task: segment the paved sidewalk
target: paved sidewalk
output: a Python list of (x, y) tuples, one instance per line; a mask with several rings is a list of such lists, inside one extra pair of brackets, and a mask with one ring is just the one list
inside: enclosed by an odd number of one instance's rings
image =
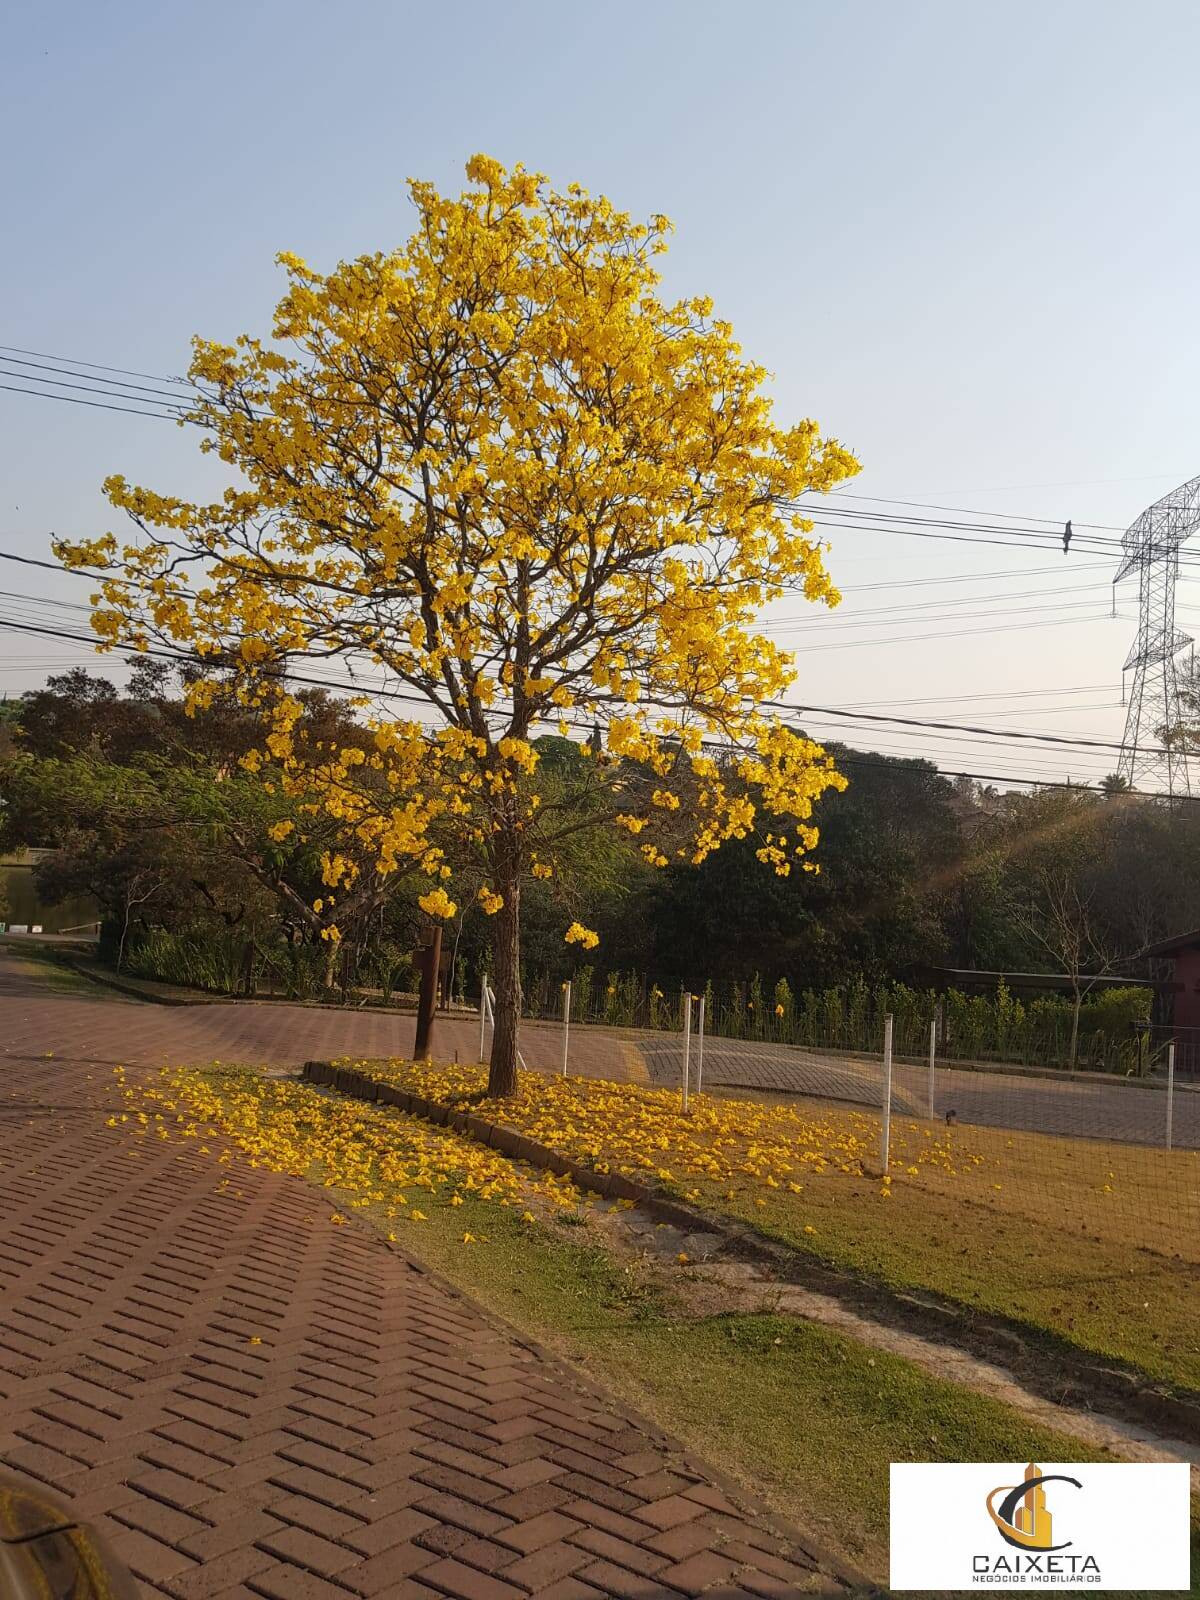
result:
[[(416, 1018), (401, 1013), (306, 1006), (276, 1002), (201, 1003), (184, 1007), (169, 1007), (129, 998), (81, 978), (82, 989), (65, 992), (0, 947), (0, 1063), (41, 1060), (47, 1051), (95, 1066), (230, 1063), (302, 1064), (305, 1060), (348, 1056), (382, 1058), (412, 1053)], [(579, 1073), (648, 1081), (643, 1058), (627, 1039), (611, 1030), (578, 1030), (572, 1050), (572, 1069)], [(438, 1016), (435, 1045), (444, 1058), (474, 1061), (480, 1056), (478, 1019)], [(561, 1027), (556, 1023), (525, 1023), (522, 1027), (521, 1049), (530, 1066), (556, 1069), (561, 1061)]]
[[(80, 1062), (64, 1059), (64, 1040), (79, 1038), (76, 998), (53, 997), (42, 1056), (10, 1054), (0, 1087), (0, 1455), (9, 1465), (71, 1497), (81, 1515), (97, 1520), (150, 1594), (178, 1600), (339, 1600), (380, 1595), (400, 1600), (587, 1600), (708, 1595), (713, 1600), (840, 1591), (795, 1535), (781, 1534), (636, 1415), (594, 1391), (356, 1223), (334, 1224), (329, 1197), (299, 1181), (108, 1126), (111, 1070), (85, 1064), (112, 1047), (96, 1042)], [(26, 994), (10, 969), (0, 1001), (0, 1036), (14, 1011), (46, 997)]]

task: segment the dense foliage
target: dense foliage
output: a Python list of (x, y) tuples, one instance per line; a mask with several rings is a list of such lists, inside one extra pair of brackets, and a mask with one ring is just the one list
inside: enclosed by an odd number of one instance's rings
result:
[[(1094, 987), (1091, 979), (1153, 976), (1146, 946), (1200, 922), (1200, 810), (1074, 790), (1003, 794), (943, 778), (927, 763), (845, 752), (836, 752), (851, 786), (817, 808), (820, 873), (780, 877), (753, 871), (753, 840), (734, 841), (698, 867), (650, 868), (630, 838), (581, 830), (561, 848), (556, 877), (533, 880), (523, 901), (526, 1010), (546, 1016), (559, 1006), (561, 981), (573, 978), (575, 1015), (633, 1027), (673, 1025), (682, 986), (709, 996), (709, 1028), (731, 1036), (864, 1049), (877, 1039), (882, 1009), (896, 1013), (898, 1042), (916, 1054), (933, 1009), (926, 967), (1056, 973), (1068, 981), (1059, 997), (998, 992), (944, 997), (947, 1048), (965, 1056), (1012, 1055), (1126, 1067), (1131, 1023), (1146, 999)], [(361, 873), (355, 891), (327, 904), (320, 859), (335, 833), (300, 842), (289, 823), (304, 800), (281, 789), (269, 767), (247, 773), (236, 758), (257, 741), (247, 713), (220, 701), (190, 718), (166, 672), (142, 662), (127, 692), (77, 670), (8, 706), (9, 754), (0, 757), (3, 843), (52, 848), (37, 874), (47, 900), (88, 893), (99, 903), (111, 956), (143, 975), (225, 992), (270, 992), (307, 998), (332, 987), (363, 1000), (386, 1000), (412, 984), (411, 954), (421, 937), (423, 877)], [(455, 993), (475, 993), (482, 972), (493, 972), (492, 918), (475, 905), (456, 913), (445, 948)], [(575, 770), (589, 759), (566, 738), (538, 741), (544, 792), (571, 794)], [(316, 692), (306, 697), (297, 738), (354, 737), (356, 725), (344, 707)], [(599, 931), (599, 948), (585, 954), (562, 943), (561, 926), (577, 919)], [(333, 916), (344, 931), (340, 943), (322, 937)]]

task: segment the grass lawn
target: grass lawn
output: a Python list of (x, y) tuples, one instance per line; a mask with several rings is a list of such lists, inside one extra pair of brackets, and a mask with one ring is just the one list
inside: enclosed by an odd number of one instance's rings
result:
[[(1122, 1360), (1155, 1379), (1200, 1391), (1200, 1153), (938, 1124), (894, 1116), (889, 1174), (877, 1176), (878, 1118), (870, 1113), (791, 1098), (781, 1105), (758, 1096), (704, 1096), (683, 1119), (676, 1095), (660, 1089), (525, 1074), (519, 1098), (479, 1105), (478, 1110), (599, 1169), (611, 1167), (743, 1221), (831, 1264), (855, 1268), (893, 1286), (929, 1289), (970, 1307), (1014, 1318), (1098, 1357)], [(439, 1099), (479, 1096), (482, 1069), (394, 1062), (359, 1064), (366, 1071)]]
[(576, 1192), (442, 1129), (302, 1085), (225, 1070), (166, 1074), (159, 1090), (127, 1089), (128, 1121), (148, 1137), (194, 1139), (203, 1154), (213, 1133), (223, 1133), (250, 1159), (327, 1186), (336, 1200), (509, 1320), (629, 1400), (877, 1580), (886, 1574), (887, 1469), (891, 1460), (1104, 1460), (1076, 1438), (1031, 1425), (1014, 1409), (928, 1375), (908, 1362), (809, 1323), (767, 1315), (689, 1316), (671, 1284), (654, 1286), (591, 1242)]
[(1107, 1459), (1076, 1439), (1030, 1425), (1016, 1410), (926, 1374), (903, 1359), (868, 1349), (832, 1330), (790, 1318), (762, 1315), (682, 1316), (665, 1295), (644, 1295), (602, 1251), (562, 1236), (553, 1224), (522, 1228), (509, 1216), (480, 1216), (484, 1203), (473, 1202), (468, 1225), (487, 1240), (464, 1252), (457, 1217), (434, 1211), (428, 1228), (404, 1234), (404, 1243), (455, 1283), (625, 1397), (664, 1427), (767, 1499), (773, 1506), (880, 1582), (886, 1576), (888, 1468), (892, 1460)]
[(18, 944), (12, 939), (0, 940), (0, 951), (17, 966), (23, 975), (45, 984), (53, 990), (65, 993), (85, 993), (93, 998), (117, 997), (113, 992), (91, 982), (88, 978), (66, 966), (60, 953), (56, 948), (31, 944)]

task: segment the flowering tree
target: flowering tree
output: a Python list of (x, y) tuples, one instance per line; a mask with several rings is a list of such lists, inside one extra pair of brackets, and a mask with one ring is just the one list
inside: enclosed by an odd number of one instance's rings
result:
[[(635, 834), (648, 862), (701, 861), (725, 840), (758, 832), (761, 860), (783, 873), (816, 843), (810, 808), (822, 791), (845, 784), (821, 749), (755, 708), (793, 681), (790, 658), (753, 627), (760, 607), (790, 592), (836, 604), (810, 525), (784, 506), (805, 490), (825, 490), (857, 469), (852, 457), (808, 420), (786, 430), (773, 424), (762, 368), (747, 361), (706, 299), (664, 304), (653, 264), (670, 226), (659, 216), (642, 225), (576, 186), (555, 193), (541, 177), (478, 155), (466, 167), (471, 187), (456, 200), (412, 182), (417, 229), (403, 249), (362, 257), (322, 276), (292, 254), (270, 341), (196, 342), (191, 372), (208, 449), (241, 475), (214, 504), (190, 503), (110, 478), (105, 491), (141, 530), (136, 544), (112, 536), (57, 546), (61, 560), (104, 572), (92, 624), (108, 644), (181, 643), (214, 670), (190, 689), (194, 705), (226, 692), (263, 709), (271, 727), (260, 759), (319, 802), (386, 872), (415, 863), (432, 879), (422, 909), (448, 919), (466, 894), (495, 918), (496, 1019), (489, 1090), (512, 1093), (518, 1048), (520, 888), (530, 875), (553, 878), (556, 846), (578, 830), (613, 824)], [(398, 721), (387, 700), (362, 706), (370, 741), (302, 752), (293, 736), (300, 709), (286, 676), (300, 659), (331, 658), (378, 693), (420, 702), (424, 710)], [(554, 728), (586, 742), (586, 778), (542, 792), (534, 739)], [(331, 899), (354, 880), (351, 852), (325, 858)], [(564, 938), (590, 948), (596, 935), (572, 921)]]

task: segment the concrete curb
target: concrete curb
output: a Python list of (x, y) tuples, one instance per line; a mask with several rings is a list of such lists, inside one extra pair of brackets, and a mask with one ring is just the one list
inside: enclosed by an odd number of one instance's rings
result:
[(1014, 1320), (979, 1315), (931, 1292), (895, 1290), (848, 1270), (833, 1267), (788, 1245), (675, 1200), (618, 1173), (599, 1172), (512, 1130), (349, 1068), (311, 1060), (301, 1068), (304, 1080), (359, 1100), (389, 1106), (454, 1131), (514, 1159), (571, 1179), (582, 1189), (606, 1198), (629, 1200), (657, 1220), (691, 1232), (715, 1235), (728, 1254), (766, 1266), (782, 1280), (817, 1290), (850, 1305), (879, 1322), (943, 1336), (953, 1332), (961, 1342), (1012, 1370), (1027, 1386), (1058, 1405), (1068, 1400), (1091, 1407), (1101, 1399), (1135, 1420), (1173, 1427), (1185, 1440), (1200, 1442), (1200, 1394), (1189, 1391), (1181, 1396), (1147, 1383), (1137, 1372), (1118, 1366), (1098, 1366), (1041, 1331)]

